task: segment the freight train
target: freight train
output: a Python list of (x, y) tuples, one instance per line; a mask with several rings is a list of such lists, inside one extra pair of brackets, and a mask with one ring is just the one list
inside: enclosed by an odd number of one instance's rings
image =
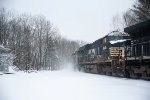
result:
[(79, 70), (81, 70), (85, 72), (98, 74), (114, 76), (132, 78), (136, 78), (145, 79), (149, 80), (150, 78), (150, 19), (146, 21), (142, 22), (126, 28), (125, 27), (124, 32), (114, 31), (105, 36), (106, 37), (101, 38), (90, 44), (87, 44), (79, 48), (76, 52), (72, 54), (73, 61)]

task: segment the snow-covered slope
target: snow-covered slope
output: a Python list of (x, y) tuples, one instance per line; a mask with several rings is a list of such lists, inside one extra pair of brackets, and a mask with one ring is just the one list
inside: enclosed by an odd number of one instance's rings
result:
[(0, 100), (150, 100), (150, 81), (136, 80), (121, 78), (112, 77), (100, 75), (91, 74), (79, 72), (75, 72), (67, 70), (63, 70), (63, 71), (46, 71), (35, 73), (33, 73), (27, 74), (23, 72), (19, 72), (11, 75), (5, 75), (5, 74), (0, 76)]

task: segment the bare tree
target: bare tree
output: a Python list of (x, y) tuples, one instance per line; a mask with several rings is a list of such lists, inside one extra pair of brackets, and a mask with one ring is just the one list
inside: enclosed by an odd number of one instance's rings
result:
[(32, 69), (41, 70), (52, 70), (59, 69), (59, 65), (63, 63), (68, 61), (69, 56), (79, 47), (79, 43), (77, 42), (68, 40), (61, 37), (58, 33), (58, 31), (56, 27), (49, 21), (43, 16), (32, 16), (28, 14), (15, 15), (12, 17), (7, 16), (7, 12), (5, 9), (1, 9), (0, 12), (0, 44), (6, 45), (10, 47), (12, 51), (11, 52), (16, 56), (14, 62), (14, 63), (20, 70), (24, 70), (27, 71)]
[(150, 18), (150, 0), (136, 0), (136, 2), (133, 7), (134, 7), (132, 10), (136, 16), (136, 19), (140, 21), (142, 21), (146, 20)]

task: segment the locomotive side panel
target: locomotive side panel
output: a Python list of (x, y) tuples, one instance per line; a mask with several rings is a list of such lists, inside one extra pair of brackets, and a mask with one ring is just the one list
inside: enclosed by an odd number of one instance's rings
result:
[(127, 56), (126, 59), (126, 65), (129, 71), (130, 77), (135, 78), (150, 79), (150, 72), (149, 74), (150, 68), (150, 26), (149, 28), (150, 24), (150, 20), (148, 20), (143, 22), (142, 22), (132, 26), (125, 28), (124, 31), (130, 34), (131, 38), (131, 45), (129, 45), (131, 49), (129, 50), (130, 54), (130, 56)]

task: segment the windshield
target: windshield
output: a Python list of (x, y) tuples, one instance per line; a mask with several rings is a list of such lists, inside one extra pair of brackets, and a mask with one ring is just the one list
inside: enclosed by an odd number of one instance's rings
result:
[(111, 41), (122, 40), (129, 39), (129, 36), (109, 36), (109, 41)]

